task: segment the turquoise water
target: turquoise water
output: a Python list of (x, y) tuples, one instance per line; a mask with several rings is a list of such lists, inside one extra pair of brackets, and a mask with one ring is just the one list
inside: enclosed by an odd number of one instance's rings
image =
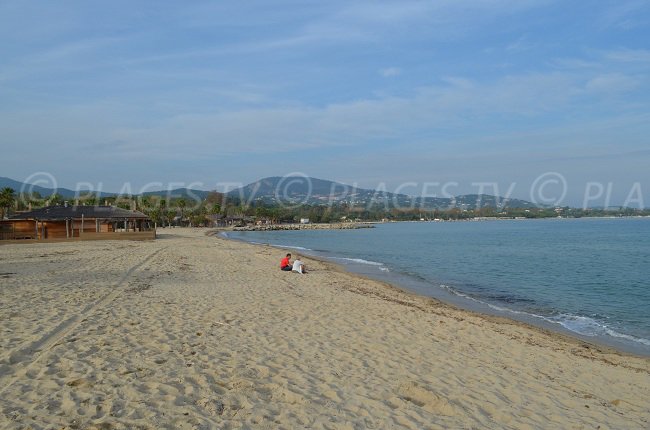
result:
[(269, 244), (331, 259), (347, 266), (354, 271), (399, 284), (406, 288), (462, 306), (523, 320), (646, 355), (650, 355), (650, 218), (619, 218), (615, 219), (569, 219), (425, 223), (400, 223), (378, 224), (376, 229), (279, 231), (269, 232), (228, 232), (229, 237), (253, 242)]

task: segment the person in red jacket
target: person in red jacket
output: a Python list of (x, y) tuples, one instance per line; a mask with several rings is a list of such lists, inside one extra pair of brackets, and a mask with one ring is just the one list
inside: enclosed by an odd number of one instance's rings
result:
[(291, 254), (289, 253), (281, 260), (280, 267), (282, 271), (292, 271), (293, 266), (290, 260), (291, 258)]

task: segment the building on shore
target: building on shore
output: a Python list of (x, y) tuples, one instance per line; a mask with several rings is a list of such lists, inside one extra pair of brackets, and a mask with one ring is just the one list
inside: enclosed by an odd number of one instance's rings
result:
[(0, 221), (0, 240), (63, 240), (67, 239), (88, 240), (105, 239), (109, 240), (118, 239), (155, 239), (155, 224), (149, 217), (142, 212), (124, 209), (112, 206), (75, 206), (52, 206), (15, 214), (10, 219)]

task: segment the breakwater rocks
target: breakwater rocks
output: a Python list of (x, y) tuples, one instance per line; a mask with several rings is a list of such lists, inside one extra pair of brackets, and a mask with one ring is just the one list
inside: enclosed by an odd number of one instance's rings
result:
[(259, 225), (239, 227), (234, 227), (233, 231), (265, 231), (288, 230), (303, 230), (336, 229), (351, 229), (372, 228), (376, 227), (372, 224), (368, 223), (335, 223), (331, 224), (283, 224), (263, 225)]

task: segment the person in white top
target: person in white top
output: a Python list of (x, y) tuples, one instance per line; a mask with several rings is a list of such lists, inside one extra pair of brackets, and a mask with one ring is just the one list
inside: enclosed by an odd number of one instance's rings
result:
[(294, 261), (292, 270), (295, 272), (301, 273), (302, 274), (306, 273), (306, 267), (302, 261), (301, 261), (299, 256), (298, 255)]

